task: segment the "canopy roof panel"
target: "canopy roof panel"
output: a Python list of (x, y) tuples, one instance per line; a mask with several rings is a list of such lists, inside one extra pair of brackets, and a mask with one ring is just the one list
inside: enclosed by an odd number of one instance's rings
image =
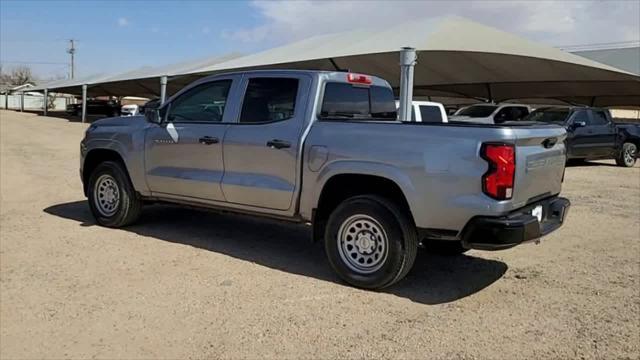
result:
[(90, 92), (119, 95), (156, 96), (159, 92), (159, 76), (170, 76), (168, 94), (172, 93), (187, 82), (205, 75), (247, 69), (283, 68), (321, 70), (346, 70), (379, 76), (389, 81), (396, 89), (399, 85), (400, 72), (398, 51), (405, 46), (415, 47), (418, 53), (418, 61), (415, 69), (414, 96), (453, 96), (500, 101), (523, 98), (573, 99), (589, 104), (638, 105), (637, 100), (640, 95), (640, 76), (541, 44), (459, 17), (408, 21), (392, 27), (362, 29), (318, 36), (246, 56), (232, 55), (157, 68), (141, 69), (108, 77), (95, 76), (89, 79), (57, 84), (47, 84), (47, 88), (77, 93), (73, 88), (85, 84), (93, 85)]

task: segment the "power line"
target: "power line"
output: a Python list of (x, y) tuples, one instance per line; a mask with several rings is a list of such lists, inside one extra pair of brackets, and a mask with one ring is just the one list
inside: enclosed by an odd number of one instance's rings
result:
[(69, 64), (65, 62), (48, 62), (28, 61), (8, 61), (0, 60), (0, 63), (13, 64), (42, 65), (64, 65), (69, 66)]

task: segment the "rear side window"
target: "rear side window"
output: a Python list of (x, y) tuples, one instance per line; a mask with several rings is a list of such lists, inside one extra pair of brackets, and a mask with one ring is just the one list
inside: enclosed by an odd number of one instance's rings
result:
[(440, 108), (436, 106), (424, 105), (419, 105), (422, 122), (435, 122), (440, 123), (443, 121), (441, 113)]
[(345, 83), (327, 83), (325, 89), (322, 107), (320, 116), (323, 118), (339, 118), (362, 119), (397, 120), (397, 115), (393, 93), (391, 89), (379, 86), (361, 87)]
[(240, 119), (240, 123), (262, 123), (278, 121), (290, 119), (294, 116), (296, 99), (298, 90), (298, 79), (290, 78), (254, 78), (249, 80), (242, 107), (242, 111)]

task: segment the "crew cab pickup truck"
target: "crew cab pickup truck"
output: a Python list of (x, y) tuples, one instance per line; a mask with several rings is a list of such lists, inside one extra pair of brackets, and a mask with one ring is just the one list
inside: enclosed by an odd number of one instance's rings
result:
[(170, 97), (160, 108), (147, 111), (144, 116), (103, 119), (90, 125), (82, 142), (80, 175), (96, 222), (106, 227), (122, 227), (134, 222), (147, 202), (167, 202), (269, 217), (312, 225), (313, 238), (323, 241), (329, 263), (342, 279), (353, 286), (372, 289), (387, 287), (403, 278), (413, 266), (419, 244), (444, 253), (461, 253), (469, 249), (498, 250), (537, 240), (562, 226), (570, 203), (560, 196), (565, 163), (565, 128), (551, 124), (480, 125), (398, 121), (392, 89), (385, 80), (366, 75), (340, 72), (265, 70), (216, 75), (199, 80)]
[(615, 159), (618, 166), (633, 167), (638, 156), (638, 149), (640, 145), (640, 124), (615, 124), (608, 109), (588, 107), (547, 107), (537, 109), (524, 119), (524, 121), (534, 121), (548, 123), (554, 123), (565, 127), (568, 133), (567, 140), (567, 147), (568, 159), (592, 160), (599, 159)]

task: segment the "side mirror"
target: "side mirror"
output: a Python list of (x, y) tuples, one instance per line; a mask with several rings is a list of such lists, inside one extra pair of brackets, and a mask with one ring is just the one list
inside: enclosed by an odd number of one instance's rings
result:
[(586, 122), (584, 121), (575, 121), (574, 123), (573, 121), (572, 128), (573, 128), (576, 129), (574, 128), (584, 127), (586, 126)]
[(148, 122), (159, 124), (161, 121), (160, 115), (158, 109), (145, 109), (145, 117)]

